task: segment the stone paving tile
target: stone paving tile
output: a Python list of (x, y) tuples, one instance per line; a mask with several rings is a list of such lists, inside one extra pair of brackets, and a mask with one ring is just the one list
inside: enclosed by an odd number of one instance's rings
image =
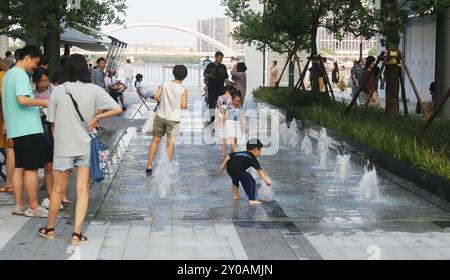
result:
[(110, 247), (108, 248), (102, 248), (99, 254), (98, 259), (99, 260), (121, 260), (123, 256), (124, 247)]
[(196, 260), (197, 258), (196, 252), (196, 248), (190, 247), (178, 247), (169, 249), (167, 248), (155, 248), (151, 247), (149, 250), (148, 258), (152, 260)]
[(156, 223), (152, 223), (151, 234), (151, 236), (172, 236), (172, 223), (170, 222), (154, 222)]
[[(287, 242), (284, 239), (281, 233), (277, 230), (269, 227), (273, 226), (268, 223), (264, 223), (260, 224), (252, 222), (236, 222), (235, 224), (240, 238), (250, 260), (251, 259), (259, 260), (270, 259), (297, 259), (297, 258)], [(261, 228), (264, 228), (268, 230), (262, 230)]]
[(382, 254), (381, 256), (382, 258), (383, 252), (387, 252), (388, 254), (389, 257), (390, 255), (393, 259), (402, 260), (420, 260), (421, 258), (411, 250), (409, 248), (402, 246), (404, 247), (400, 247), (384, 249), (381, 253)]
[(126, 246), (124, 251), (122, 259), (125, 260), (144, 260), (148, 259), (148, 246), (140, 246), (136, 247), (130, 246)]
[(103, 246), (105, 248), (110, 248), (125, 247), (127, 240), (127, 236), (121, 237), (123, 236), (117, 237), (115, 237), (107, 236), (104, 241)]
[(202, 236), (216, 236), (216, 233), (215, 229), (214, 224), (205, 222), (194, 222), (194, 235), (199, 237)]
[(346, 246), (342, 247), (338, 247), (342, 253), (343, 253), (347, 260), (368, 260), (368, 259), (370, 255), (366, 252), (367, 248), (366, 246), (361, 246), (363, 247), (357, 246)]
[(196, 248), (196, 257), (201, 260), (221, 260), (225, 259), (223, 255), (222, 254), (222, 248), (229, 248), (227, 247), (213, 247), (211, 248)]
[(143, 222), (140, 223), (132, 222), (129, 232), (129, 236), (138, 237), (149, 236), (151, 231), (151, 223)]
[(409, 249), (415, 253), (420, 259), (427, 260), (442, 260), (446, 259), (446, 256), (440, 252), (437, 248), (423, 247), (410, 247)]
[(314, 247), (318, 252), (324, 260), (343, 260), (347, 259), (347, 258), (342, 251), (335, 247), (323, 246), (314, 246)]
[(176, 221), (178, 222), (174, 222), (172, 226), (172, 230), (173, 236), (194, 236), (194, 230), (192, 222), (180, 222)]
[(133, 248), (140, 248), (138, 247), (148, 248), (150, 244), (150, 237), (148, 236), (128, 236), (128, 238), (125, 245), (126, 248), (132, 247)]

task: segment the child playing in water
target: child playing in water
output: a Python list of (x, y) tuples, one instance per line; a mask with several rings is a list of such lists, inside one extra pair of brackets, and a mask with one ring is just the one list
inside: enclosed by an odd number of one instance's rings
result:
[(233, 96), (235, 93), (235, 88), (231, 85), (227, 85), (226, 89), (224, 94), (218, 98), (216, 109), (216, 119), (214, 124), (214, 128), (218, 130), (218, 138), (222, 145), (221, 151), (221, 155), (222, 161), (225, 157), (226, 145), (227, 145), (226, 130), (227, 111), (230, 106), (232, 102)]
[(222, 173), (226, 169), (232, 180), (232, 191), (234, 201), (239, 199), (238, 193), (239, 183), (241, 183), (248, 197), (250, 205), (259, 205), (263, 203), (256, 199), (256, 181), (247, 170), (251, 167), (255, 168), (263, 181), (270, 187), (273, 185), (261, 167), (257, 158), (260, 156), (263, 145), (259, 140), (254, 139), (249, 141), (247, 144), (247, 151), (245, 152), (232, 153), (227, 156), (221, 167)]

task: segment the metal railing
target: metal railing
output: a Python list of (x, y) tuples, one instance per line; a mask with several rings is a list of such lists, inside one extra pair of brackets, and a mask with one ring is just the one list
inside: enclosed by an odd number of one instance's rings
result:
[[(172, 71), (174, 66), (175, 65), (146, 63), (141, 65), (137, 64), (133, 64), (134, 72), (134, 81), (137, 74), (141, 74), (144, 76), (143, 81), (144, 85), (151, 86), (160, 85), (162, 82), (173, 79)], [(188, 69), (188, 75), (183, 84), (186, 86), (203, 86), (203, 68), (199, 65), (185, 65)], [(118, 71), (118, 75), (119, 79), (124, 80), (123, 69), (123, 63)]]

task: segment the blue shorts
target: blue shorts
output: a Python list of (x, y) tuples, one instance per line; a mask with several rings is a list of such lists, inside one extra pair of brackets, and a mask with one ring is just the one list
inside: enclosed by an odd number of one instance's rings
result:
[(256, 200), (256, 182), (252, 175), (247, 172), (245, 172), (239, 175), (233, 175), (229, 174), (232, 180), (232, 184), (237, 187), (239, 187), (239, 183), (241, 183), (243, 187), (245, 192), (250, 200)]
[(65, 157), (54, 157), (53, 162), (53, 170), (61, 171), (65, 171), (73, 169), (76, 166), (81, 167), (90, 168), (90, 154), (81, 156)]

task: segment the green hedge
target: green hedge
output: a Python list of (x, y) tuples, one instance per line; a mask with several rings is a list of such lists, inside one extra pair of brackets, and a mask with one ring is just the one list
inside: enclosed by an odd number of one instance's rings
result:
[(294, 115), (298, 118), (310, 120), (332, 130), (341, 135), (367, 145), (375, 150), (384, 152), (398, 159), (403, 160), (417, 167), (445, 178), (450, 179), (450, 120), (436, 120), (427, 132), (426, 136), (421, 140), (416, 139), (416, 134), (423, 125), (422, 119), (416, 117), (394, 116), (386, 116), (382, 110), (370, 109), (366, 111), (360, 108), (354, 108), (346, 117), (342, 115), (346, 108), (346, 104), (338, 103), (333, 103), (326, 98), (312, 95), (311, 93), (303, 92), (293, 99), (289, 90), (284, 88), (276, 89), (264, 88), (254, 92), (256, 98), (287, 110), (293, 110)]

